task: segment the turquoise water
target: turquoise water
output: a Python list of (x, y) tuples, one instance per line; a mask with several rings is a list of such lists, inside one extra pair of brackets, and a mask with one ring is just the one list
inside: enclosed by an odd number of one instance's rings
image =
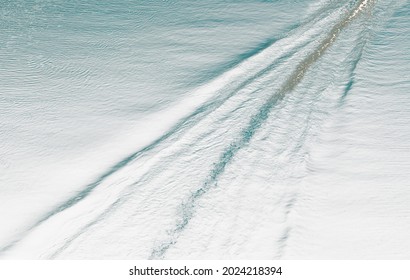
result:
[[(406, 201), (410, 194), (407, 187), (409, 160), (408, 97), (409, 87), (409, 4), (405, 1), (213, 1), (2, 1), (0, 19), (3, 41), (0, 45), (0, 199), (1, 215), (0, 248), (4, 257), (59, 258), (373, 258), (406, 258), (408, 253), (402, 250), (410, 214)], [(387, 247), (376, 245), (390, 236)], [(226, 225), (236, 230), (227, 232)]]

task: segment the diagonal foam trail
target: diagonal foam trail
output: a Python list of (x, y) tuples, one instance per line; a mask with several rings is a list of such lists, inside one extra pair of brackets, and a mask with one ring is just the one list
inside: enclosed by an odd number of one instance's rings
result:
[[(237, 93), (240, 89), (245, 87), (287, 59), (308, 43), (302, 41), (295, 45), (293, 49), (289, 50), (283, 50), (283, 46), (289, 45), (289, 38), (285, 38), (275, 41), (271, 40), (267, 45), (259, 46), (244, 57), (242, 62), (236, 64), (234, 68), (225, 73), (215, 80), (197, 90), (193, 95), (194, 96), (199, 94), (213, 92), (214, 98), (207, 101), (192, 112), (178, 121), (175, 125), (164, 134), (150, 144), (142, 148), (116, 164), (93, 182), (88, 185), (81, 191), (74, 196), (68, 199), (47, 213), (28, 228), (14, 240), (0, 248), (0, 254), (11, 249), (21, 240), (34, 229), (40, 226), (51, 218), (64, 211), (75, 206), (80, 202), (89, 197), (91, 193), (108, 179), (122, 170), (131, 163), (137, 160), (144, 155), (155, 150), (158, 146), (175, 141), (182, 133), (187, 130), (220, 106), (227, 100)], [(279, 46), (279, 51), (271, 52), (272, 45)], [(312, 19), (309, 25), (316, 22), (320, 19)], [(272, 61), (263, 67), (258, 66), (267, 62), (265, 61)], [(263, 59), (267, 56), (273, 56), (270, 60)], [(295, 26), (296, 30), (300, 26)]]
[(283, 99), (285, 95), (292, 91), (301, 81), (310, 67), (314, 64), (335, 41), (344, 28), (364, 10), (371, 0), (362, 0), (348, 13), (344, 15), (340, 21), (336, 23), (324, 39), (320, 43), (317, 48), (298, 64), (296, 68), (287, 79), (282, 86), (279, 91), (272, 95), (267, 102), (262, 105), (257, 114), (252, 117), (247, 127), (240, 134), (238, 140), (232, 142), (226, 150), (222, 154), (219, 160), (211, 171), (207, 179), (201, 187), (191, 194), (187, 201), (180, 205), (181, 215), (179, 221), (171, 232), (171, 237), (167, 240), (162, 242), (158, 247), (154, 248), (149, 259), (154, 259), (163, 258), (169, 248), (176, 243), (178, 238), (181, 233), (187, 226), (194, 214), (195, 207), (199, 199), (203, 196), (213, 187), (217, 184), (219, 178), (223, 173), (225, 169), (235, 156), (237, 152), (248, 144), (261, 125), (265, 122), (274, 106)]
[[(52, 258), (56, 257), (66, 248), (78, 237), (83, 233), (89, 228), (97, 223), (108, 215), (112, 213), (112, 211), (127, 200), (127, 197), (122, 196), (105, 210), (102, 214), (97, 217), (97, 218), (86, 225), (76, 234), (71, 238), (67, 240), (63, 246), (59, 249), (51, 256)], [(286, 59), (289, 58), (289, 54), (286, 54), (277, 59), (276, 61), (264, 69), (260, 70), (256, 75), (240, 84), (240, 86), (235, 89), (235, 93), (241, 89), (245, 87), (274, 68), (281, 63)], [(151, 177), (155, 174), (160, 170), (166, 167), (166, 163), (160, 164), (154, 168), (150, 169), (147, 173), (141, 176), (135, 184), (146, 180)], [(177, 153), (169, 156), (170, 157), (166, 162), (172, 162), (172, 157), (178, 157)], [(293, 51), (297, 52), (298, 49)]]
[[(271, 64), (257, 72), (253, 75), (246, 78), (238, 84), (231, 85), (229, 78), (226, 85), (224, 84), (226, 77), (221, 77), (221, 81), (213, 81), (209, 87), (210, 88), (214, 88), (217, 93), (228, 86), (232, 86), (232, 89), (228, 90), (226, 94), (222, 94), (218, 97), (207, 102), (185, 117), (180, 120), (167, 132), (147, 146), (146, 146), (122, 160), (113, 166), (105, 173), (88, 185), (81, 191), (74, 196), (65, 201), (42, 217), (25, 231), (28, 232), (39, 226), (52, 217), (61, 212), (69, 208), (74, 206), (86, 198), (103, 182), (108, 178), (145, 154), (153, 150), (161, 144), (167, 141), (172, 142), (177, 137), (179, 132), (188, 128), (195, 124), (199, 120), (217, 108), (236, 93), (239, 90), (266, 73), (273, 67), (285, 60), (288, 56), (288, 54), (284, 54)], [(266, 49), (270, 47), (270, 45), (264, 45), (263, 48), (259, 46), (252, 52), (248, 55), (244, 57), (244, 61), (237, 66), (240, 67), (245, 62)], [(0, 254), (10, 249), (24, 237), (24, 233), (23, 235), (6, 245), (0, 248)], [(217, 86), (218, 82), (222, 82), (222, 85)], [(207, 90), (205, 89), (201, 89), (198, 91)]]
[[(149, 145), (136, 152), (117, 164), (78, 194), (63, 203), (48, 213), (15, 240), (1, 249), (0, 253), (10, 249), (33, 230), (44, 225), (47, 221), (61, 213), (73, 208), (92, 194), (95, 190), (109, 179), (115, 176), (131, 163), (150, 153), (154, 153), (169, 144), (177, 140), (193, 126), (224, 103), (228, 99), (234, 96), (240, 90), (261, 77), (304, 47), (310, 42), (302, 40), (294, 44), (294, 38), (290, 36), (274, 43), (261, 50), (257, 50), (254, 55), (248, 58), (237, 66), (196, 92), (208, 94), (211, 98), (207, 100), (200, 106), (187, 116), (183, 118), (167, 132)], [(318, 59), (321, 54), (315, 52), (300, 63), (278, 94), (273, 97), (261, 108), (259, 113), (253, 117), (249, 125), (243, 132), (239, 140), (231, 144), (222, 156), (221, 161), (215, 165), (208, 180), (198, 192), (197, 198), (193, 199), (191, 204), (194, 205), (196, 200), (213, 185), (240, 148), (249, 142), (255, 132), (268, 116), (271, 109), (278, 101), (282, 99), (285, 93), (292, 90), (302, 78), (308, 67)], [(324, 43), (331, 44), (334, 39), (327, 37), (320, 46), (319, 52), (323, 52), (328, 47)], [(310, 33), (310, 27), (322, 19), (318, 18), (304, 26), (305, 32)], [(118, 199), (113, 197), (113, 202), (101, 212), (106, 213), (112, 206), (117, 204)], [(93, 221), (83, 226), (81, 232), (95, 222)], [(182, 223), (179, 227), (181, 232), (186, 225)], [(316, 36), (314, 31), (308, 37)], [(293, 48), (287, 48), (292, 42)]]
[[(261, 69), (252, 75), (246, 78), (238, 84), (227, 84), (219, 87), (223, 89), (215, 89), (218, 93), (227, 87), (232, 87), (226, 93), (209, 101), (202, 105), (193, 112), (182, 119), (167, 132), (147, 146), (141, 149), (114, 165), (105, 173), (74, 196), (65, 201), (42, 217), (35, 223), (27, 229), (25, 234), (23, 234), (8, 244), (0, 248), (0, 254), (14, 247), (25, 235), (45, 222), (54, 216), (76, 205), (87, 197), (108, 178), (120, 171), (131, 163), (165, 143), (171, 143), (177, 140), (182, 133), (194, 125), (200, 120), (219, 107), (227, 100), (237, 93), (241, 89), (245, 87), (287, 59), (291, 55), (307, 45), (303, 44), (294, 48), (292, 53), (285, 53), (275, 59), (272, 63)], [(259, 53), (265, 51), (258, 48), (254, 55), (258, 55)], [(271, 47), (267, 45), (266, 49)]]

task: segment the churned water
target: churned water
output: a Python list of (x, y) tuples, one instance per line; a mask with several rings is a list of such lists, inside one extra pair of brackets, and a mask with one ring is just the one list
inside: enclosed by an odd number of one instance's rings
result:
[(0, 18), (0, 178), (0, 255), (4, 258), (148, 259), (321, 258), (409, 258), (410, 200), (410, 100), (409, 3), (405, 1), (378, 0), (312, 1), (184, 1), (45, 1), (1, 1)]

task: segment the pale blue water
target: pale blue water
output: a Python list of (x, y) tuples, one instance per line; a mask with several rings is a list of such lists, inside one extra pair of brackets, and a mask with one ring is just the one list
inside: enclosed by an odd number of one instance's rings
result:
[[(400, 228), (395, 225), (410, 224), (410, 209), (407, 205), (410, 157), (409, 102), (410, 76), (409, 2), (405, 1), (89, 1), (51, 1), (1, 1), (0, 20), (0, 213), (0, 248), (5, 255), (53, 258), (290, 258), (373, 258), (381, 252), (385, 258), (407, 258), (409, 253), (403, 251), (406, 227)], [(393, 241), (389, 249), (371, 244), (357, 248), (370, 234), (376, 244), (386, 235)], [(256, 226), (245, 227), (242, 221), (252, 216)], [(237, 229), (227, 233), (222, 226), (228, 224)], [(126, 244), (142, 241), (130, 251)], [(122, 219), (132, 221), (132, 226), (123, 226)], [(157, 228), (149, 224), (148, 217), (156, 222)], [(65, 227), (63, 233), (58, 233), (59, 223)], [(115, 238), (120, 231), (123, 237), (120, 242)], [(359, 225), (363, 233), (353, 232)], [(207, 246), (200, 240), (212, 240)], [(387, 215), (394, 223), (386, 222)]]
[(181, 98), (199, 85), (207, 82), (281, 37), (303, 17), (306, 4), (298, 4), (290, 17), (287, 12), (287, 7), (284, 3), (223, 1), (157, 1), (153, 2), (139, 1), (5, 1), (2, 5), (1, 24), (2, 36), (0, 77), (1, 83), (2, 141), (2, 166), (9, 166), (11, 172), (28, 159), (39, 161), (49, 160), (54, 162), (56, 156), (70, 157), (74, 154), (80, 154), (109, 139), (121, 129), (127, 130), (143, 115), (154, 112)]

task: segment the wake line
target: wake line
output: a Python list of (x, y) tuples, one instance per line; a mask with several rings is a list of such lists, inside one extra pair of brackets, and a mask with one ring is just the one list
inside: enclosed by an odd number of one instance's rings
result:
[[(288, 53), (283, 55), (277, 59), (272, 63), (258, 72), (256, 74), (242, 82), (231, 92), (231, 94), (218, 103), (218, 105), (211, 108), (205, 108), (203, 111), (207, 110), (210, 113), (220, 107), (224, 102), (235, 94), (240, 90), (253, 82), (259, 78), (264, 75), (287, 59), (292, 56)], [(88, 223), (76, 234), (67, 240), (56, 252), (51, 255), (51, 258), (55, 258), (69, 246), (72, 242), (86, 231), (90, 227), (94, 225), (102, 219), (114, 209), (124, 202), (124, 198), (120, 197), (92, 221)], [(145, 176), (149, 176), (151, 172), (147, 172), (140, 177), (138, 181), (143, 181)], [(299, 49), (307, 46), (304, 44), (299, 47), (294, 49), (292, 53), (296, 53)], [(186, 123), (190, 122), (194, 123), (191, 118), (181, 125), (186, 125)], [(179, 132), (176, 130), (168, 132), (170, 135)], [(202, 106), (206, 107), (207, 105)]]
[(177, 242), (178, 238), (189, 222), (192, 219), (197, 201), (209, 191), (212, 187), (216, 186), (219, 178), (225, 170), (226, 166), (230, 163), (237, 153), (240, 150), (248, 144), (258, 130), (265, 122), (274, 106), (279, 102), (298, 85), (305, 75), (308, 70), (324, 53), (335, 41), (343, 29), (358, 16), (361, 11), (367, 6), (370, 0), (361, 0), (352, 11), (344, 16), (341, 21), (334, 25), (328, 34), (321, 42), (314, 52), (310, 53), (304, 60), (300, 62), (276, 94), (273, 95), (262, 105), (257, 114), (252, 117), (247, 127), (242, 131), (238, 140), (231, 143), (227, 149), (222, 154), (219, 161), (215, 164), (204, 184), (191, 195), (188, 200), (180, 205), (181, 213), (180, 220), (172, 231), (169, 240), (165, 241), (151, 252), (150, 259), (154, 259), (163, 258), (168, 249)]
[[(277, 65), (281, 63), (307, 44), (301, 44), (299, 41), (298, 45), (294, 46), (291, 50), (272, 60), (270, 64), (260, 69), (251, 69), (253, 74), (244, 76), (239, 76), (246, 79), (237, 84), (230, 76), (228, 81), (221, 79), (224, 84), (217, 90), (214, 90), (222, 95), (214, 99), (204, 102), (201, 106), (185, 117), (164, 134), (152, 143), (129, 156), (114, 166), (96, 180), (75, 196), (69, 199), (45, 215), (27, 230), (12, 242), (0, 249), (0, 254), (11, 248), (28, 235), (30, 231), (39, 226), (54, 216), (74, 206), (86, 198), (109, 177), (146, 153), (156, 148), (161, 144), (172, 139), (177, 139), (181, 136), (178, 132), (188, 129), (192, 126), (200, 119), (215, 110), (238, 91), (271, 70)], [(219, 178), (218, 172), (222, 173), (226, 165), (241, 147), (247, 143), (238, 143), (239, 147), (233, 149), (225, 155), (227, 162), (214, 168), (215, 172), (214, 182)], [(246, 58), (242, 63), (238, 63), (238, 68), (240, 71), (244, 63), (248, 63)], [(254, 52), (257, 54), (271, 47), (269, 44), (265, 49), (261, 49)], [(116, 205), (120, 202), (116, 200), (108, 210)], [(85, 229), (94, 222), (88, 224), (82, 229)], [(254, 64), (255, 60), (249, 61)], [(103, 214), (108, 213), (105, 210)], [(227, 88), (227, 93), (224, 92)], [(66, 243), (63, 248), (68, 244)], [(245, 69), (250, 67), (244, 67)]]
[[(268, 65), (236, 85), (225, 94), (218, 98), (206, 102), (187, 116), (182, 119), (164, 134), (150, 144), (139, 150), (127, 157), (113, 166), (105, 173), (74, 196), (70, 198), (49, 212), (28, 228), (17, 238), (4, 246), (0, 248), (0, 255), (6, 251), (11, 249), (34, 229), (42, 224), (54, 216), (74, 206), (89, 196), (103, 181), (135, 160), (144, 154), (154, 149), (164, 142), (173, 137), (178, 137), (177, 133), (184, 129), (191, 127), (199, 119), (206, 116), (213, 111), (221, 106), (227, 100), (234, 95), (241, 89), (245, 87), (277, 66), (306, 45), (307, 43), (296, 47), (289, 52), (287, 52), (275, 59)], [(248, 60), (269, 48), (278, 41), (272, 39), (260, 46), (258, 46), (252, 51), (242, 56), (242, 62), (237, 62), (235, 66), (239, 67)], [(228, 81), (229, 82), (216, 91), (219, 92), (231, 86), (232, 82)], [(228, 72), (236, 69), (229, 69)], [(298, 28), (298, 25), (293, 28)]]

